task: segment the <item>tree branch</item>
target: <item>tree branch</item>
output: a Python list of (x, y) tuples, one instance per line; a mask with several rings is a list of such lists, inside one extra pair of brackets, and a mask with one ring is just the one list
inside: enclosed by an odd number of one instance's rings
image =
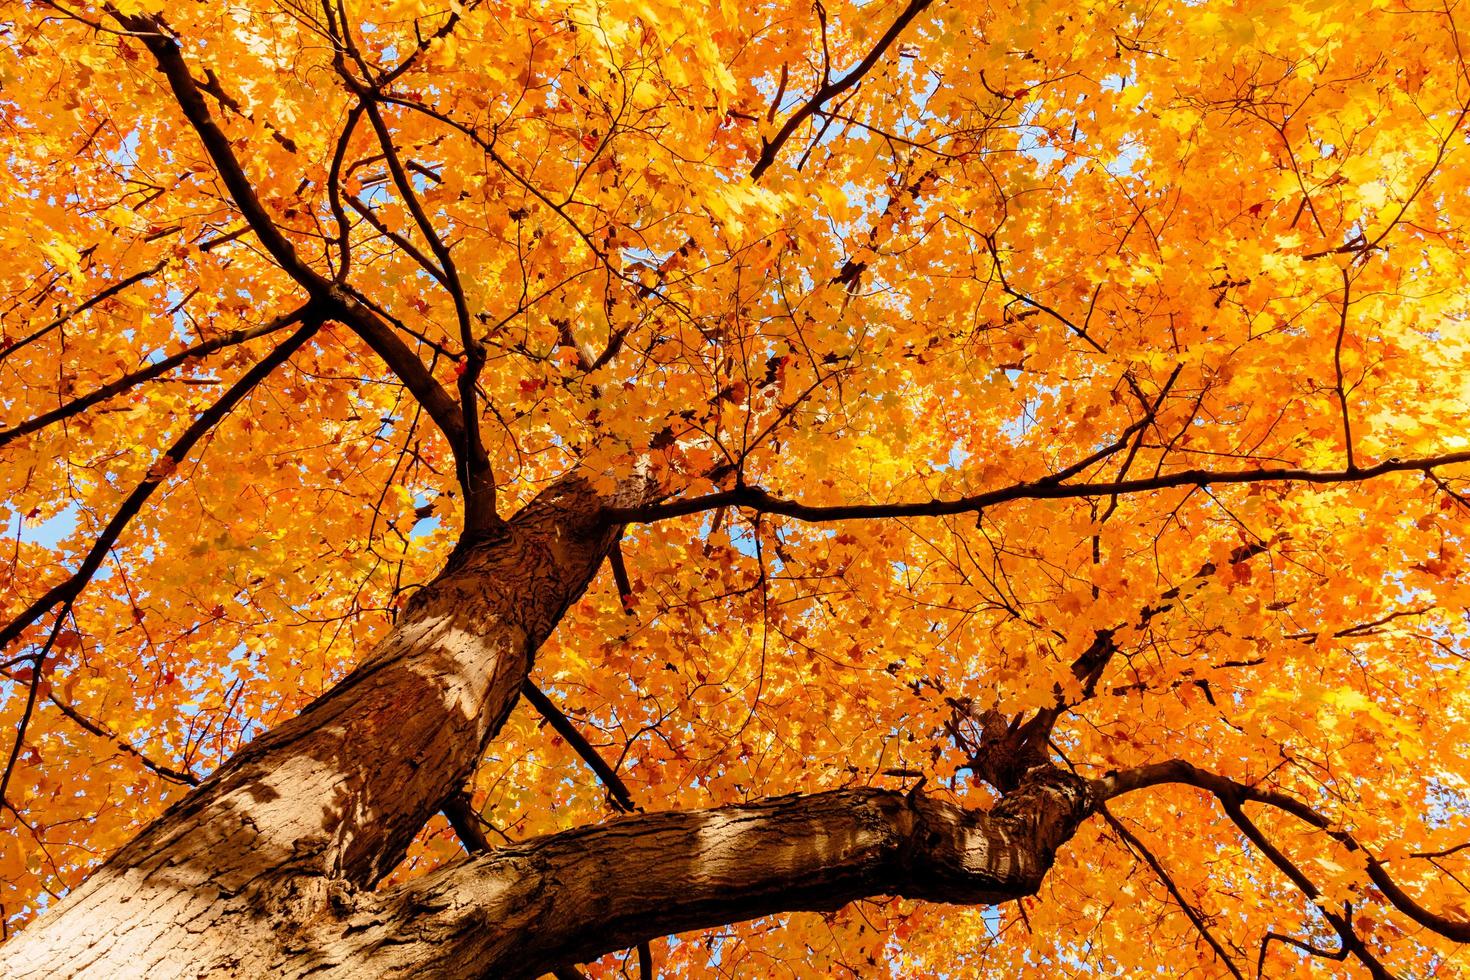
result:
[(1157, 857), (1143, 842), (1106, 809), (1105, 804), (1099, 804), (1099, 811), (1114, 831), (1123, 841), (1128, 848), (1143, 858), (1161, 882), (1195, 929), (1211, 948), (1230, 974), (1240, 980), (1245, 980), (1244, 975), (1209, 928), (1201, 912), (1186, 900), (1179, 888)]
[(1201, 487), (1213, 484), (1251, 484), (1273, 482), (1328, 484), (1359, 482), (1393, 473), (1419, 471), (1427, 473), (1439, 467), (1470, 462), (1470, 450), (1433, 456), (1404, 459), (1394, 457), (1371, 466), (1342, 471), (1284, 467), (1218, 471), (1191, 469), (1132, 479), (1066, 484), (1055, 475), (955, 499), (865, 504), (813, 505), (775, 496), (760, 486), (749, 485), (696, 497), (637, 507), (609, 508), (602, 516), (610, 523), (649, 523), (733, 506), (808, 522), (818, 522), (949, 515), (978, 512), (992, 506), (1021, 499), (1074, 499), (1100, 497), (1182, 487)]
[(416, 246), (409, 239), (388, 227), (365, 203), (355, 196), (341, 192), (348, 205), (355, 211), (375, 230), (411, 258), (437, 281), (444, 285), (445, 280), (443, 271)]
[(287, 274), (317, 300), (331, 303), (331, 314), (357, 333), (403, 382), (447, 438), (458, 461), (465, 449), (461, 408), (385, 321), (338, 284), (322, 276), (299, 256), (260, 201), (228, 139), (215, 122), (175, 40), (163, 32), (163, 18), (124, 14), (109, 6), (110, 15), (141, 39), (151, 54), (233, 200), (266, 251)]
[(461, 421), (459, 463), (459, 478), (464, 491), (465, 531), (471, 534), (488, 532), (500, 523), (495, 510), (495, 480), (480, 432), (476, 386), (486, 363), (486, 351), (473, 335), (472, 319), (464, 289), (450, 248), (439, 235), (415, 191), (393, 141), (392, 135), (381, 113), (373, 90), (359, 85), (357, 91), (369, 121), (377, 137), (395, 187), (436, 259), (441, 275), (435, 276), (452, 298), (465, 361), (458, 382)]
[(1350, 852), (1363, 852), (1368, 877), (1396, 909), (1423, 927), (1456, 942), (1470, 943), (1470, 921), (1454, 919), (1429, 911), (1417, 903), (1390, 878), (1382, 863), (1347, 832), (1336, 828), (1330, 820), (1308, 804), (1278, 791), (1247, 785), (1196, 767), (1184, 760), (1173, 760), (1108, 775), (1098, 783), (1100, 797), (1106, 799), (1147, 787), (1171, 783), (1190, 785), (1208, 791), (1217, 797), (1234, 819), (1242, 804), (1248, 802), (1270, 806), (1289, 813), (1310, 826), (1325, 833)]
[(276, 317), (260, 325), (224, 333), (215, 338), (191, 346), (171, 356), (125, 375), (67, 403), (8, 429), (0, 430), (0, 448), (17, 438), (79, 414), (99, 403), (165, 374), (188, 361), (277, 332), (300, 320), (300, 309)]
[(774, 162), (781, 149), (805, 120), (832, 99), (857, 83), (873, 68), (912, 20), (920, 13), (932, 4), (933, 0), (909, 0), (904, 9), (859, 64), (841, 78), (834, 81), (825, 78), (812, 97), (790, 116), (769, 142), (763, 142), (762, 150), (750, 173), (751, 179), (757, 182)]
[(450, 796), (443, 805), (442, 811), (457, 836), (469, 854), (473, 855), (486, 853), (492, 850), (492, 845), (482, 829), (478, 815), (475, 811), (468, 793), (460, 789)]
[(480, 974), (530, 978), (565, 962), (585, 962), (654, 937), (787, 911), (836, 909), (857, 898), (885, 894), (969, 904), (1002, 903), (1035, 892), (1059, 848), (1092, 810), (1086, 782), (1053, 769), (1040, 770), (988, 812), (972, 811), (934, 797), (869, 788), (781, 798), (709, 810), (636, 815), (531, 841), (429, 875), (387, 896), (366, 895), (330, 935), (345, 936), (352, 949), (337, 951), (377, 974), (459, 975), (473, 963)]
[(228, 138), (215, 122), (198, 84), (188, 69), (178, 43), (164, 32), (162, 18), (125, 14), (108, 5), (107, 10), (121, 25), (134, 33), (154, 57), (178, 104), (198, 136), (234, 202), (267, 252), (283, 270), (304, 286), (319, 293), (325, 282), (300, 257), (265, 209), (238, 160)]
[(290, 321), (303, 323), (296, 332), (249, 369), (212, 405), (198, 416), (159, 459), (123, 502), (99, 535), (75, 572), (34, 601), (14, 619), (0, 630), (0, 649), (4, 649), (51, 608), (74, 600), (94, 574), (127, 525), (204, 435), (210, 431), (271, 372), (287, 360), (316, 333), (322, 322), (321, 314), (309, 305), (290, 314)]
[(0, 361), (63, 325), (72, 318), (132, 285), (157, 273), (166, 266), (166, 261), (159, 261), (149, 268), (136, 273), (106, 287), (67, 313), (57, 318), (23, 338), (8, 346), (0, 345)]
[(1351, 472), (1357, 469), (1352, 428), (1348, 400), (1348, 389), (1345, 385), (1342, 364), (1342, 348), (1346, 332), (1352, 282), (1348, 271), (1345, 267), (1342, 271), (1343, 292), (1339, 322), (1333, 354), (1335, 377), (1335, 388), (1342, 421), (1347, 470)]
[(1338, 934), (1344, 950), (1351, 950), (1368, 969), (1374, 980), (1392, 980), (1393, 976), (1367, 947), (1353, 928), (1348, 909), (1340, 915), (1327, 907), (1319, 891), (1301, 870), (1275, 846), (1245, 814), (1237, 802), (1222, 801), (1227, 814), (1247, 838), (1310, 900), (1317, 904), (1322, 914)]
[(23, 744), (47, 665), (47, 658), (59, 634), (62, 621), (121, 534), (158, 487), (162, 485), (202, 437), (209, 432), (270, 373), (293, 355), (322, 325), (320, 314), (305, 306), (295, 314), (303, 325), (290, 337), (245, 372), (211, 407), (197, 417), (150, 469), (146, 477), (128, 495), (92, 545), (76, 571), (28, 605), (19, 615), (0, 629), (0, 651), (22, 636), (25, 630), (53, 608), (62, 607), (45, 642), (32, 656), (31, 675), (26, 703), (16, 729), (15, 739), (6, 767), (0, 777), (0, 799), (4, 795)]
[[(86, 716), (68, 701), (58, 696), (54, 690), (48, 690), (43, 696), (64, 715), (82, 729), (99, 738), (109, 741), (121, 751), (134, 757), (142, 765), (163, 779), (183, 785), (198, 786), (200, 779), (187, 770), (178, 769), (156, 761), (130, 743), (109, 727)], [(13, 682), (19, 680), (6, 670), (4, 675)]]
[(568, 743), (597, 775), (609, 792), (609, 800), (617, 812), (631, 813), (641, 808), (636, 806), (628, 789), (616, 772), (576, 728), (562, 711), (528, 678), (522, 683), (522, 694), (563, 739)]

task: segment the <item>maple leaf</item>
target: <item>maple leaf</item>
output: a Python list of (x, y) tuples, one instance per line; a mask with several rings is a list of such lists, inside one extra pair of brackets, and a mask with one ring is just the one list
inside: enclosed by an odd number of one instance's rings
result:
[(942, 4), (924, 0), (735, 3), (364, 0), (307, 11), (263, 0), (13, 4), (1, 42), (0, 517), (6, 613), (0, 620), (0, 974), (112, 976), (140, 970), (243, 976), (340, 968), (363, 975), (612, 974), (862, 976), (1180, 975), (1440, 975), (1464, 956), (1470, 796), (1465, 557), (1470, 529), (1470, 299), (1462, 243), (1470, 213), (1462, 10), (1395, 3)]

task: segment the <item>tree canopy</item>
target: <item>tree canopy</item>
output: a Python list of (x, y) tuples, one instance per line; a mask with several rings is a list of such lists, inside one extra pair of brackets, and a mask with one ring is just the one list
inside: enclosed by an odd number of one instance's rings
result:
[(596, 502), (591, 586), (565, 585), (480, 760), (398, 862), (353, 881), (397, 886), (481, 852), (643, 811), (705, 811), (795, 794), (882, 789), (930, 805), (993, 813), (1046, 772), (1091, 788), (1033, 894), (884, 888), (836, 910), (757, 902), (721, 924), (575, 964), (594, 978), (644, 966), (666, 976), (1460, 975), (1470, 934), (1470, 429), (1470, 128), (1464, 14), (1454, 3), (916, 0), (682, 3), (665, 0), (9, 0), (0, 16), (0, 527), (0, 828), (0, 921), (23, 937), (96, 868), (242, 748), (300, 712), (353, 670), (434, 581), (570, 473)]

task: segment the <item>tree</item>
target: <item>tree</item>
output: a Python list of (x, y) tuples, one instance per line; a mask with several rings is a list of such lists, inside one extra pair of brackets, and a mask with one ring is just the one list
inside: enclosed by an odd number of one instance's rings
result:
[(611, 976), (638, 963), (643, 975), (1453, 975), (1470, 940), (1470, 685), (1466, 685), (1467, 363), (1470, 85), (1455, 5), (1306, 4), (759, 3), (263, 0), (233, 2), (11, 0), (3, 26), (4, 260), (0, 264), (0, 455), (6, 528), (0, 858), (6, 976)]

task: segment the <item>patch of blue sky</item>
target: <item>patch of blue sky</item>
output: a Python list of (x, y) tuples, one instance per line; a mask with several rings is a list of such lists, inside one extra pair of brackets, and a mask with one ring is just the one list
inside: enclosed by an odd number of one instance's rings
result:
[(120, 169), (125, 177), (137, 164), (137, 153), (141, 140), (141, 133), (138, 129), (134, 128), (123, 135), (117, 147), (106, 151), (103, 156), (112, 164)]
[[(754, 529), (745, 523), (737, 521), (727, 521), (725, 527), (732, 548), (739, 553), (752, 558), (757, 558), (759, 549)], [(708, 535), (710, 529), (707, 526), (705, 534)]]
[[(410, 530), (409, 535), (410, 539), (417, 539), (430, 535), (442, 525), (442, 517), (432, 513), (417, 520)], [(423, 492), (413, 494), (413, 501), (416, 509), (421, 509), (431, 503), (431, 498)]]
[(364, 187), (359, 199), (369, 207), (381, 206), (390, 202), (393, 196), (388, 188), (386, 180)]
[(15, 537), (49, 548), (54, 548), (74, 533), (78, 524), (79, 506), (74, 502), (67, 502), (54, 515), (38, 522), (27, 521), (22, 514), (16, 516)]
[(1036, 120), (1044, 106), (1040, 100), (1033, 100), (1022, 107), (1015, 129), (1018, 135), (1017, 151), (1035, 161), (1044, 173), (1066, 156), (1064, 152), (1049, 145), (1050, 135), (1046, 128), (1037, 124)]

